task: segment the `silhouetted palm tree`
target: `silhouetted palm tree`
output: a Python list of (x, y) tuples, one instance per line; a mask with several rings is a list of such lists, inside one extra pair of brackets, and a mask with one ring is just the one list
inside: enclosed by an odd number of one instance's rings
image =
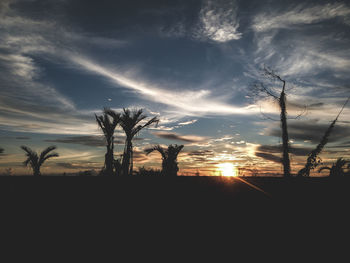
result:
[(342, 158), (338, 158), (336, 162), (336, 163), (333, 164), (332, 167), (329, 167), (325, 166), (320, 168), (319, 171), (320, 172), (324, 170), (328, 170), (330, 171), (329, 176), (332, 177), (341, 177), (349, 174), (344, 170), (344, 168), (345, 164), (349, 163), (348, 169), (350, 166), (350, 161)]
[(24, 165), (26, 166), (30, 165), (33, 171), (33, 175), (35, 176), (39, 176), (41, 175), (40, 170), (41, 167), (44, 162), (48, 159), (53, 157), (57, 157), (60, 155), (57, 153), (49, 153), (57, 148), (55, 147), (57, 146), (50, 146), (41, 152), (40, 156), (35, 152), (28, 147), (26, 146), (21, 146), (21, 147), (26, 153), (27, 159), (28, 160), (24, 161)]
[(95, 114), (96, 120), (104, 135), (106, 140), (106, 145), (107, 151), (105, 155), (105, 162), (103, 170), (100, 174), (107, 175), (111, 175), (113, 174), (114, 158), (114, 133), (115, 129), (119, 122), (120, 118), (120, 114), (116, 113), (113, 111), (109, 109), (105, 108), (103, 114), (104, 115), (98, 116)]
[(169, 145), (167, 149), (162, 148), (160, 145), (153, 146), (155, 147), (145, 149), (145, 151), (147, 155), (154, 151), (158, 151), (161, 154), (162, 158), (162, 171), (163, 175), (168, 176), (177, 176), (177, 173), (179, 169), (178, 166), (177, 157), (180, 152), (183, 148), (185, 146), (181, 145), (175, 145), (177, 144), (173, 145)]
[[(144, 124), (138, 124), (142, 121), (148, 117), (144, 115), (142, 109), (132, 111), (124, 108), (122, 113), (120, 117), (120, 121), (119, 123), (125, 133), (126, 137), (124, 150), (122, 164), (122, 175), (132, 175), (133, 169), (133, 148), (132, 141), (135, 135), (137, 135), (142, 129), (147, 127), (154, 123), (158, 124), (159, 120), (157, 117), (151, 119)], [(111, 115), (112, 111), (107, 111), (107, 113)]]

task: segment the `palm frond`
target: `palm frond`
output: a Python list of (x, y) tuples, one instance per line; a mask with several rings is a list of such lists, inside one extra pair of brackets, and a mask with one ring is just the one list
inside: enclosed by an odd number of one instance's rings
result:
[(23, 163), (24, 166), (28, 166), (29, 162), (30, 164), (31, 159), (28, 157)]
[(176, 145), (174, 146), (174, 150), (176, 154), (176, 156), (177, 156), (183, 148), (185, 146), (183, 145)]
[(99, 116), (95, 114), (95, 117), (98, 124), (101, 129), (103, 128), (103, 117), (101, 116)]
[(48, 159), (55, 157), (59, 157), (59, 154), (57, 153), (54, 153), (46, 155), (43, 159), (40, 160), (40, 166), (42, 164)]
[(39, 164), (40, 167), (44, 162), (46, 160), (49, 158), (58, 156), (58, 153), (54, 153), (48, 154), (52, 151), (58, 148), (55, 146), (50, 146), (48, 147), (44, 150), (41, 152), (38, 164)]
[(119, 113), (117, 113), (113, 110), (108, 108), (104, 108), (104, 114), (107, 115), (111, 116), (113, 120), (112, 125), (115, 128), (118, 124), (120, 121), (121, 114)]
[(147, 155), (153, 152), (153, 151), (157, 151), (161, 154), (163, 159), (167, 158), (166, 157), (166, 152), (164, 148), (163, 148), (159, 145), (155, 145), (155, 146), (148, 148), (147, 148), (144, 150), (146, 154)]
[(36, 153), (28, 147), (23, 145), (20, 147), (25, 151), (27, 156), (37, 155), (36, 154)]
[(38, 154), (28, 147), (22, 145), (21, 147), (26, 153), (27, 159), (22, 163), (26, 166), (28, 166), (28, 164), (31, 164), (32, 167), (35, 167), (39, 163), (39, 159)]
[(55, 146), (50, 146), (48, 147), (42, 151), (40, 155), (40, 159), (44, 158), (48, 153), (58, 148)]
[(153, 117), (152, 119), (147, 122), (143, 125), (140, 125), (135, 128), (132, 133), (133, 136), (137, 134), (143, 129), (153, 124), (154, 122), (156, 125), (157, 126), (159, 122), (159, 119), (157, 117)]
[[(111, 140), (110, 139), (113, 135), (116, 127), (118, 124), (120, 120), (117, 113), (114, 114), (107, 109), (105, 109), (106, 111), (101, 116), (97, 116), (95, 113), (96, 120), (103, 133), (107, 140)], [(113, 117), (111, 116), (113, 120), (111, 122), (109, 113), (113, 115), (115, 116)]]

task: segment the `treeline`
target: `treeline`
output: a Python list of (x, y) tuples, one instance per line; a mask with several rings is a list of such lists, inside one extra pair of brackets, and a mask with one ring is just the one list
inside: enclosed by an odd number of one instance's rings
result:
[[(178, 155), (184, 146), (182, 145), (169, 145), (166, 149), (159, 145), (151, 146), (144, 150), (147, 155), (154, 151), (160, 152), (162, 159), (162, 169), (159, 173), (157, 170), (141, 168), (135, 174), (133, 167), (133, 158), (134, 154), (133, 147), (133, 138), (137, 135), (144, 129), (152, 125), (157, 125), (159, 121), (158, 117), (149, 118), (144, 114), (142, 109), (135, 110), (125, 109), (120, 113), (108, 108), (104, 108), (102, 115), (95, 115), (96, 121), (105, 138), (106, 146), (106, 151), (104, 165), (99, 174), (102, 176), (128, 176), (136, 174), (141, 175), (150, 175), (177, 176), (179, 169), (177, 159)], [(51, 158), (60, 156), (55, 151), (57, 146), (50, 146), (45, 149), (39, 154), (26, 146), (20, 146), (25, 153), (27, 158), (23, 164), (31, 168), (34, 176), (41, 176), (40, 170), (45, 161)], [(120, 158), (115, 158), (114, 149), (114, 135), (115, 131), (118, 126), (122, 129), (125, 134), (125, 141), (123, 153)], [(0, 148), (0, 154), (4, 150)]]

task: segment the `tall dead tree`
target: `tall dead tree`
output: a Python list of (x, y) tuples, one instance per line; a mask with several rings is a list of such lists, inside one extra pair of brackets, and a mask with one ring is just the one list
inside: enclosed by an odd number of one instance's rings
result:
[(255, 95), (260, 95), (262, 94), (268, 97), (272, 98), (278, 102), (280, 110), (280, 119), (282, 135), (282, 161), (284, 173), (284, 177), (291, 177), (290, 170), (291, 170), (290, 165), (290, 160), (289, 156), (290, 148), (288, 132), (287, 119), (286, 94), (285, 89), (286, 91), (286, 81), (283, 79), (272, 70), (264, 66), (263, 75), (267, 78), (276, 81), (281, 82), (282, 86), (280, 93), (274, 88), (268, 87), (262, 82), (254, 83), (254, 91)]

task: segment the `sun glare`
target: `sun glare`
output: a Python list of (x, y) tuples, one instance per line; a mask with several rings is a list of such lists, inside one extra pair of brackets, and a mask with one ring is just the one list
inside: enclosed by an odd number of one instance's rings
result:
[(228, 177), (237, 176), (237, 168), (231, 163), (220, 163), (218, 166), (220, 173), (224, 176)]

